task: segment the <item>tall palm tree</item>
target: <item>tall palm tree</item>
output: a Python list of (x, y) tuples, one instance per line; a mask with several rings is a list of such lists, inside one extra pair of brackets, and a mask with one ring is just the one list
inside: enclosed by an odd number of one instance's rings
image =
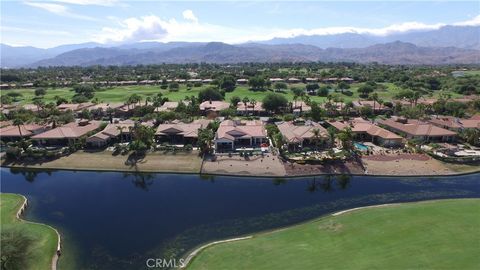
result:
[(318, 128), (314, 128), (313, 130), (312, 128), (313, 137), (315, 144), (315, 148), (317, 152), (318, 150), (318, 145), (321, 138), (321, 134), (319, 129)]
[(255, 107), (257, 103), (258, 102), (254, 99), (252, 99), (250, 100), (250, 104), (252, 107), (252, 113), (255, 114), (254, 111), (255, 113)]
[(374, 92), (372, 95), (373, 103), (373, 114), (375, 114), (375, 107), (377, 100), (378, 102), (379, 96), (378, 98), (378, 93)]
[(24, 123), (25, 122), (21, 119), (17, 117), (13, 120), (13, 125), (17, 126), (20, 136), (21, 140), (23, 140), (23, 135), (21, 129), (21, 127)]
[(120, 133), (120, 138), (122, 144), (123, 142), (123, 131), (125, 127), (120, 125), (116, 127), (117, 129)]
[(248, 97), (244, 97), (242, 100), (243, 103), (245, 107), (245, 114), (246, 116), (248, 112), (248, 108), (247, 104), (249, 103), (249, 99)]

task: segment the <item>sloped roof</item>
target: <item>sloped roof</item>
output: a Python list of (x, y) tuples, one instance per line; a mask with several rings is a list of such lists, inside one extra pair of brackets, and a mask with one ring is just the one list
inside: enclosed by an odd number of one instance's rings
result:
[(267, 135), (264, 125), (262, 121), (244, 121), (224, 120), (220, 125), (217, 131), (216, 135), (216, 139), (222, 139), (233, 140), (241, 138), (264, 137), (268, 136)]
[(360, 118), (356, 118), (348, 122), (340, 121), (329, 121), (328, 123), (334, 127), (338, 130), (342, 130), (347, 127), (351, 128), (353, 133), (366, 133), (374, 137), (379, 137), (385, 139), (396, 140), (400, 140), (403, 138), (398, 135), (392, 132), (382, 128), (366, 120)]
[(319, 129), (321, 137), (328, 138), (328, 133), (326, 129), (316, 122), (308, 121), (303, 125), (296, 125), (292, 121), (288, 122), (281, 122), (276, 124), (280, 132), (283, 136), (288, 142), (301, 142), (306, 139), (310, 139), (314, 137), (313, 129)]
[[(37, 131), (45, 128), (45, 126), (36, 124), (26, 124), (24, 125), (20, 125), (20, 130), (19, 132), (19, 127), (17, 126), (12, 125), (4, 127), (0, 129), (0, 136), (11, 137), (19, 137), (23, 136), (27, 137), (32, 135)], [(21, 130), (21, 134), (20, 136), (20, 132)]]
[(157, 128), (156, 135), (182, 135), (183, 137), (198, 138), (198, 130), (206, 127), (210, 121), (201, 120), (197, 120), (190, 123), (186, 123), (180, 122), (176, 123), (160, 124)]
[(255, 111), (259, 112), (261, 111), (265, 111), (265, 109), (263, 107), (263, 103), (259, 101), (256, 102), (254, 107), (249, 101), (247, 104), (247, 106), (245, 106), (245, 102), (244, 104), (241, 100), (237, 105), (237, 111), (246, 111), (244, 110), (251, 111)]
[(73, 139), (78, 138), (96, 129), (100, 126), (101, 122), (97, 121), (91, 121), (82, 126), (79, 122), (72, 122), (62, 126), (52, 129), (40, 134), (32, 136), (32, 139), (60, 139), (71, 138)]
[(429, 122), (433, 124), (441, 127), (445, 127), (454, 129), (471, 128), (480, 128), (480, 116), (479, 119), (466, 119), (458, 118), (450, 116), (438, 116), (440, 117), (435, 117), (429, 120)]
[(229, 103), (222, 101), (205, 101), (200, 104), (200, 110), (220, 111), (223, 110), (228, 109), (230, 105)]
[(405, 123), (398, 122), (392, 119), (388, 119), (384, 120), (379, 120), (378, 123), (388, 126), (394, 129), (412, 136), (428, 136), (432, 137), (439, 136), (455, 136), (456, 134), (455, 132), (442, 128), (436, 126), (428, 123), (417, 120), (409, 120)]

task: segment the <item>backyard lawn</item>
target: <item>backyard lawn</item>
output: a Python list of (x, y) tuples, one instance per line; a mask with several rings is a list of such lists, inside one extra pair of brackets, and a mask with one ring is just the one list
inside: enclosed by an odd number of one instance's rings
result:
[[(16, 214), (24, 202), (24, 198), (16, 194), (10, 194), (0, 193), (1, 226), (1, 243), (3, 252), (2, 257), (2, 270), (5, 265), (7, 269), (35, 269), (42, 270), (51, 269), (52, 262), (52, 258), (56, 252), (58, 239), (56, 232), (50, 227), (45, 225), (33, 223), (26, 221), (17, 219)], [(22, 249), (14, 252), (19, 258), (11, 264), (7, 261), (4, 266), (4, 257), (12, 247), (21, 245), (21, 243), (28, 243), (26, 249)], [(18, 263), (23, 260), (24, 264)]]
[(393, 206), (364, 209), (346, 213), (336, 216), (329, 216), (282, 230), (255, 235), (250, 239), (214, 245), (204, 250), (193, 260), (188, 269), (480, 269), (480, 213), (480, 199), (460, 199), (410, 203)]

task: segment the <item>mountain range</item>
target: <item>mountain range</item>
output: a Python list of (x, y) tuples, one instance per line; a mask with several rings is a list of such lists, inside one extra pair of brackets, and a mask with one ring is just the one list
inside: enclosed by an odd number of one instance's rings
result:
[(277, 38), (267, 41), (234, 45), (218, 42), (201, 43), (197, 42), (171, 42), (167, 43), (153, 42), (141, 42), (121, 45), (90, 43), (64, 45), (48, 49), (43, 49), (32, 47), (14, 47), (2, 44), (0, 48), (1, 62), (1, 67), (73, 66), (108, 65), (124, 65), (201, 62), (219, 63), (258, 62), (280, 62), (284, 61), (299, 62), (317, 61), (332, 62), (340, 61), (365, 63), (374, 62), (389, 64), (429, 65), (442, 64), (480, 64), (480, 26), (444, 26), (437, 30), (412, 32), (385, 36), (349, 33), (330, 35), (299, 36), (290, 38)]

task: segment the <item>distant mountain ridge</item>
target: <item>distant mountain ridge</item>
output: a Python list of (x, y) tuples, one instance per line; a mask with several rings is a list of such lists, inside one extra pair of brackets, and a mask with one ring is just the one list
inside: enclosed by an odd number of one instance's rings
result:
[(14, 47), (1, 44), (0, 49), (0, 66), (9, 68), (20, 67), (90, 65), (125, 65), (171, 63), (203, 62), (220, 63), (252, 62), (305, 61), (329, 61), (376, 62), (390, 64), (462, 64), (479, 63), (478, 49), (480, 51), (480, 26), (444, 26), (437, 30), (419, 31), (383, 36), (349, 33), (330, 35), (299, 36), (291, 38), (277, 38), (267, 41), (234, 45), (217, 42), (204, 43), (198, 42), (171, 42), (167, 43), (153, 42), (142, 42), (119, 45), (112, 44), (88, 43), (64, 45), (48, 49), (42, 49), (31, 47)]
[(387, 64), (406, 64), (410, 65), (427, 64), (473, 64), (480, 63), (480, 51), (450, 47), (443, 48), (431, 47), (418, 47), (412, 43), (397, 42), (375, 45), (364, 48), (347, 49), (337, 48), (322, 49), (311, 45), (295, 44), (270, 45), (256, 44), (231, 45), (217, 42), (178, 47), (170, 49), (142, 49), (96, 48), (75, 50), (61, 54), (53, 58), (39, 61), (31, 65), (32, 67), (41, 66), (68, 66), (77, 65), (81, 66), (100, 65), (128, 65), (174, 63), (218, 63), (223, 64), (245, 62), (308, 62), (313, 61), (336, 62), (342, 61), (364, 63), (375, 62)]
[(260, 43), (267, 44), (295, 44), (299, 43), (303, 44), (316, 46), (322, 48), (327, 48), (331, 47), (338, 48), (363, 48), (377, 44), (384, 43), (390, 43), (396, 41), (400, 41), (414, 44), (421, 47), (454, 47), (466, 49), (480, 49), (480, 26), (445, 26), (436, 30), (422, 31), (413, 31), (405, 33), (395, 34), (384, 36), (378, 36), (366, 34), (347, 33), (328, 35), (319, 35), (305, 36), (305, 35), (289, 38), (276, 38)]

